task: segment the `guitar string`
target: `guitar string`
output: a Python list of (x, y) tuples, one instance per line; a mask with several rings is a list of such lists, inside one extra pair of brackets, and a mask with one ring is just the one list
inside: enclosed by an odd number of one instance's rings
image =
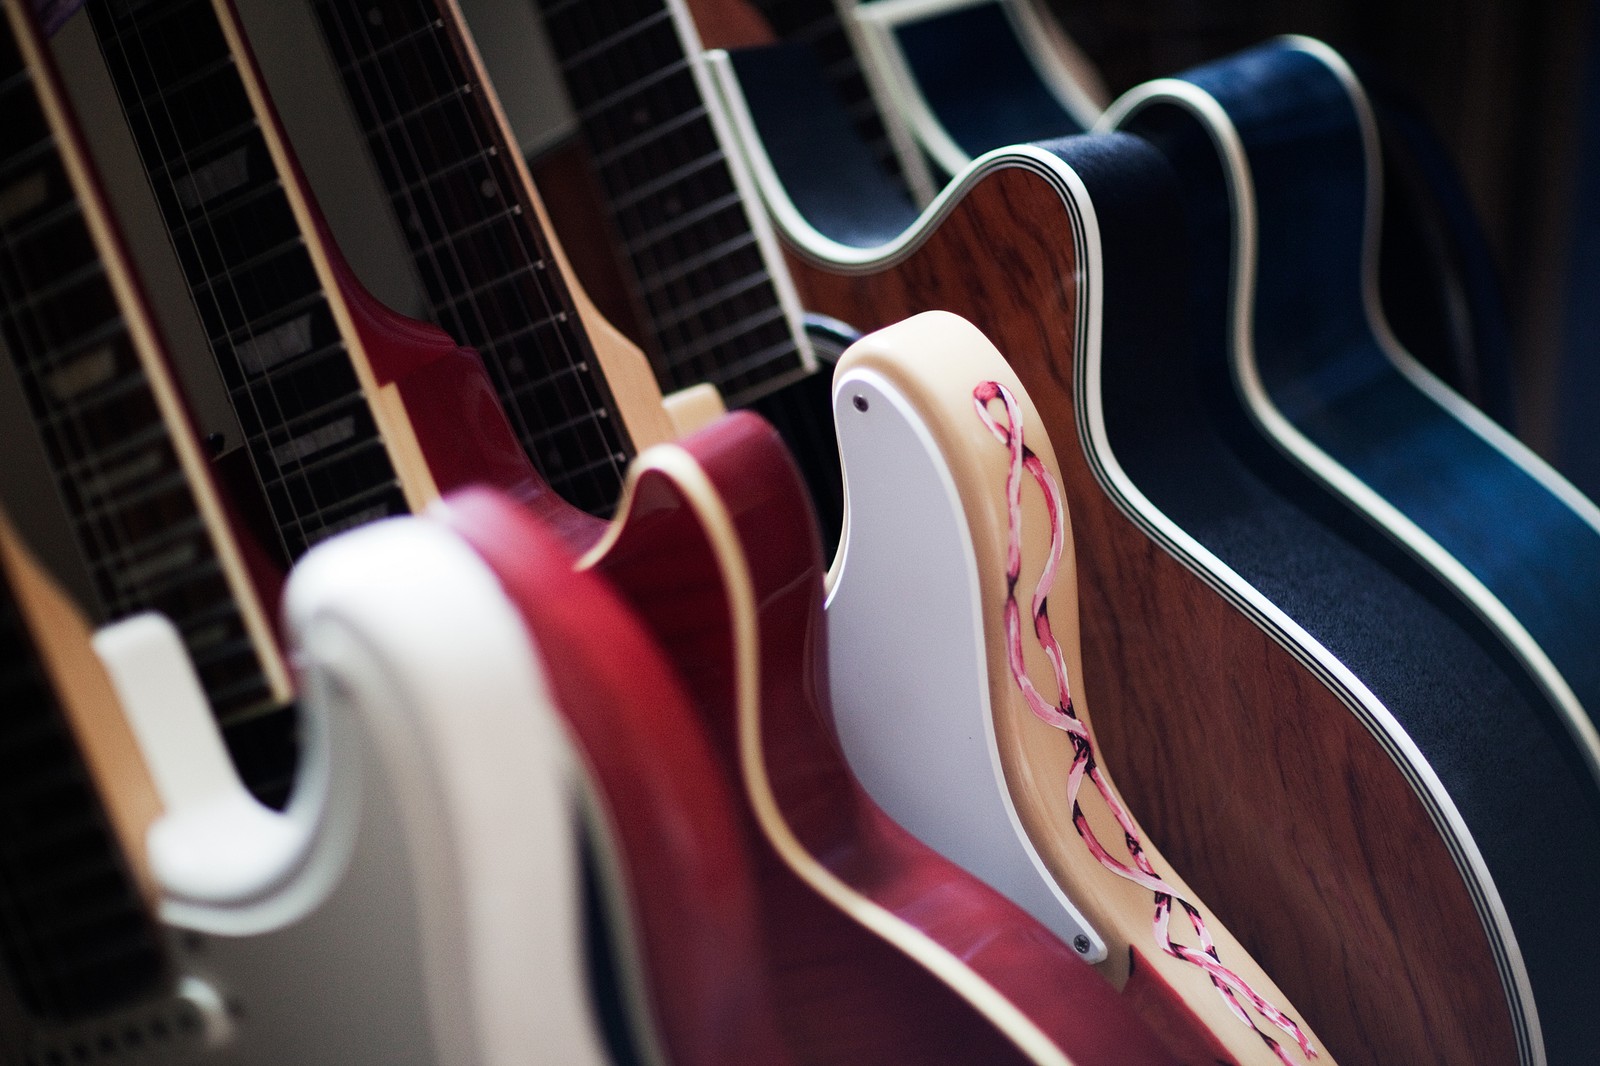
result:
[[(538, 225), (537, 217), (522, 203), (514, 168), (511, 160), (499, 160), (500, 174), (492, 161), (485, 166), (503, 201), (519, 209), (517, 216), (522, 224), (504, 226), (522, 260), (518, 267), (532, 269), (541, 261), (545, 267), (536, 270), (540, 283), (535, 288), (543, 319), (554, 324), (557, 349), (568, 367), (596, 366), (592, 353), (573, 352), (571, 340), (587, 341), (582, 326), (574, 309), (549, 290), (559, 282), (557, 266), (547, 249), (529, 248), (527, 237)], [(439, 176), (424, 165), (406, 120), (393, 127), (415, 166), (416, 182), (406, 182), (394, 142), (387, 136), (369, 137), (369, 143), (389, 156), (401, 181), (400, 193), (414, 215), (421, 219), (423, 204), (430, 211), (445, 238), (440, 247), (447, 249), (464, 284), (483, 271), (466, 269), (456, 235), (451, 232), (446, 213), (433, 195), (432, 182)], [(349, 54), (355, 80), (361, 87), (375, 116), (382, 114), (376, 106), (376, 82), (388, 95), (397, 114), (401, 107), (381, 68), (375, 64), (375, 77), (362, 70), (364, 62), (378, 51), (369, 33), (363, 32), (367, 42), (366, 58), (356, 49), (350, 30), (351, 6), (322, 1)], [(596, 395), (582, 412), (573, 410), (567, 389), (555, 385), (558, 375), (549, 345), (534, 345), (543, 366), (538, 380), (550, 386), (542, 391), (557, 399), (563, 426), (585, 417), (598, 424), (604, 406)], [(439, 303), (464, 306), (477, 321), (485, 342), (496, 336), (470, 287), (462, 298), (451, 299), (433, 242), (425, 241), (426, 229), (418, 234), (423, 256), (431, 261), (445, 299)], [(543, 434), (533, 428), (516, 396), (509, 395), (513, 382), (499, 345), (486, 345), (484, 361), (495, 360), (509, 391), (502, 405), (518, 427), (520, 439), (531, 447)], [(427, 35), (446, 72), (453, 73), (458, 64), (462, 70), (462, 86), (473, 87), (474, 83), (468, 67), (442, 39), (451, 24), (442, 18), (427, 21), (435, 25)], [(475, 152), (467, 158), (497, 159), (502, 152), (515, 150), (515, 146), (485, 145), (478, 123), (467, 124)], [(616, 451), (608, 449), (605, 459), (620, 487), (623, 475)], [(520, 304), (527, 309), (527, 285), (519, 282), (514, 290)], [(482, 116), (484, 102), (474, 101), (466, 107)], [(548, 457), (536, 454), (531, 456), (542, 470)], [(585, 455), (583, 463), (571, 464), (576, 468), (601, 457)], [(369, 11), (381, 14), (381, 8), (372, 5)], [(588, 393), (587, 383), (579, 382), (579, 388)], [(476, 86), (473, 96), (488, 90)], [(508, 181), (504, 171), (512, 171)], [(464, 319), (468, 314), (457, 312)]]
[[(1153, 932), (1162, 951), (1205, 972), (1232, 1014), (1261, 1038), (1285, 1066), (1294, 1066), (1284, 1047), (1258, 1026), (1237, 998), (1242, 995), (1259, 1014), (1296, 1042), (1307, 1059), (1319, 1057), (1304, 1031), (1286, 1013), (1269, 1002), (1238, 974), (1223, 965), (1201, 911), (1158, 875), (1143, 849), (1139, 828), (1115, 794), (1097, 762), (1092, 736), (1074, 708), (1063, 651), (1050, 626), (1047, 602), (1064, 549), (1066, 518), (1060, 488), (1037, 454), (1025, 444), (1021, 406), (1006, 387), (990, 380), (974, 388), (973, 404), (982, 423), (1010, 454), (1006, 486), (1008, 514), (1007, 591), (1004, 613), (1008, 660), (1013, 679), (1035, 718), (1067, 734), (1074, 750), (1066, 794), (1076, 829), (1090, 853), (1102, 867), (1154, 893), (1156, 905)], [(1034, 479), (1044, 497), (1050, 521), (1051, 544), (1032, 598), (1031, 611), (1036, 637), (1050, 664), (1058, 692), (1057, 702), (1052, 706), (1033, 683), (1024, 659), (1021, 629), (1021, 610), (1015, 594), (1021, 567), (1022, 515), (1021, 492), (1024, 469)], [(1094, 785), (1124, 835), (1124, 843), (1134, 866), (1118, 861), (1099, 840), (1082, 809), (1078, 796), (1086, 775)], [(1172, 938), (1169, 925), (1173, 901), (1183, 908), (1201, 945), (1198, 950)], [(991, 415), (990, 404), (998, 398), (1004, 406), (1007, 422), (1003, 426)]]

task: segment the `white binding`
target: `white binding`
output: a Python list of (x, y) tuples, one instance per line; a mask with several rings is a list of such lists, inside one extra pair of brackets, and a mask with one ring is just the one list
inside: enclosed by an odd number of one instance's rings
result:
[[(1176, 79), (1166, 79), (1133, 89), (1106, 117), (1108, 127), (1155, 101), (1172, 102), (1198, 113), (1222, 157), (1235, 219), (1234, 303), (1230, 356), (1236, 382), (1254, 419), (1279, 448), (1366, 514), (1388, 534), (1452, 585), (1524, 664), (1555, 707), (1594, 780), (1600, 781), (1600, 732), (1563, 675), (1518, 618), (1481, 580), (1413, 521), (1301, 433), (1276, 406), (1263, 383), (1255, 357), (1253, 327), (1257, 227), (1252, 176), (1241, 139), (1220, 103), (1196, 85)], [(1377, 129), (1364, 93), (1341, 58), (1321, 42), (1299, 37), (1284, 39), (1327, 65), (1343, 82), (1360, 121), (1366, 153), (1368, 197), (1366, 203), (1363, 246), (1363, 303), (1369, 323), (1390, 361), (1439, 406), (1547, 488), (1600, 536), (1600, 512), (1566, 481), (1402, 350), (1391, 332), (1379, 305), (1377, 270), (1381, 199)]]
[[(1142, 108), (1156, 102), (1171, 102), (1199, 113), (1224, 160), (1237, 225), (1233, 291), (1240, 293), (1233, 305), (1232, 365), (1236, 382), (1254, 418), (1278, 446), (1330, 486), (1367, 512), (1389, 534), (1452, 583), (1525, 662), (1558, 709), (1592, 773), (1600, 774), (1600, 738), (1572, 692), (1526, 630), (1474, 575), (1400, 512), (1298, 432), (1269, 399), (1255, 363), (1250, 309), (1254, 287), (1256, 226), (1253, 188), (1242, 142), (1222, 106), (1199, 86), (1179, 79), (1157, 79), (1132, 89), (1109, 108), (1099, 128), (1112, 130)], [(1522, 1062), (1541, 1066), (1545, 1061), (1542, 1031), (1526, 967), (1504, 908), (1480, 854), (1473, 847), (1469, 861), (1480, 870), (1481, 884), (1507, 952), (1500, 964), (1508, 995), (1521, 1011), (1515, 1015)], [(1378, 204), (1368, 199), (1366, 257), (1371, 266)], [(1376, 298), (1375, 278), (1369, 269), (1369, 300)], [(1363, 111), (1364, 136), (1376, 136)], [(1369, 150), (1369, 189), (1375, 159)]]
[[(243, 792), (169, 625), (146, 617), (112, 627), (97, 640), (168, 810), (150, 833), (177, 986), (168, 999), (125, 1012), (130, 1019), (174, 1008), (199, 1021), (196, 1035), (154, 1050), (189, 1061), (250, 1064), (501, 1066), (530, 1062), (598, 1066), (609, 1061), (590, 1015), (573, 819), (575, 765), (521, 618), (483, 561), (452, 533), (422, 518), (381, 522), (319, 545), (300, 562), (287, 591), (286, 616), (303, 682), (304, 766), (287, 813), (269, 811)], [(36, 1048), (71, 1047), (100, 1031), (95, 1021), (36, 1034)], [(279, 860), (263, 864), (246, 847), (265, 838)], [(95, 1061), (151, 1061), (125, 1048)], [(224, 869), (202, 877), (192, 867), (201, 857)]]
[[(1047, 926), (1090, 963), (1105, 961), (1106, 944), (1052, 876), (1020, 821), (1001, 764), (990, 701), (982, 596), (972, 540), (959, 493), (942, 453), (916, 407), (888, 379), (860, 366), (835, 379), (833, 405), (845, 478), (847, 522), (827, 599), (829, 671), (835, 727), (852, 770), (875, 801), (914, 836), (984, 880)], [(984, 380), (982, 363), (975, 360), (972, 381)]]
[(851, 247), (832, 240), (813, 228), (785, 193), (756, 132), (730, 64), (713, 62), (723, 103), (740, 134), (740, 144), (761, 184), (762, 196), (781, 234), (798, 252), (836, 271), (868, 273), (882, 270), (910, 254), (932, 234), (966, 193), (992, 172), (1013, 167), (1027, 169), (1052, 185), (1081, 224), (1077, 306), (1087, 309), (1078, 340), (1077, 411), (1081, 444), (1105, 490), (1118, 507), (1171, 555), (1226, 598), (1321, 679), (1388, 751), (1427, 810), (1455, 859), (1489, 937), (1498, 948), (1501, 977), (1522, 1039), (1522, 1061), (1529, 1066), (1543, 1066), (1545, 1060), (1537, 1013), (1524, 961), (1502, 899), (1482, 854), (1451, 797), (1410, 736), (1378, 698), (1358, 678), (1308, 632), (1152, 504), (1127, 476), (1110, 448), (1101, 402), (1101, 323), (1100, 240), (1092, 203), (1077, 174), (1052, 152), (1034, 145), (1019, 145), (987, 152), (963, 169), (908, 228), (892, 240), (874, 248)]
[(862, 66), (884, 113), (902, 116), (927, 154), (950, 176), (958, 173), (973, 160), (950, 136), (926, 99), (898, 41), (897, 32), (901, 27), (961, 10), (999, 3), (1040, 80), (1068, 115), (1083, 129), (1091, 128), (1100, 115), (1105, 92), (1097, 85), (1085, 85), (1085, 78), (1091, 77), (1092, 66), (1078, 48), (1047, 16), (1041, 14), (1029, 0), (870, 0), (855, 6), (853, 22), (860, 30)]

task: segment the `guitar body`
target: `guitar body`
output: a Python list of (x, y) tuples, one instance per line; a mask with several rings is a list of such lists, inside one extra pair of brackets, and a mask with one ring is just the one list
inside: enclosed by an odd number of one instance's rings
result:
[[(1316, 486), (1344, 532), (1431, 601), (1377, 626), (1379, 606), (1357, 627), (1330, 621), (1322, 638), (1349, 662), (1369, 662), (1374, 688), (1402, 689), (1437, 674), (1416, 699), (1415, 734), (1440, 752), (1435, 762), (1463, 783), (1453, 789), (1477, 831), (1517, 935), (1551, 1062), (1587, 1062), (1596, 1048), (1579, 1008), (1600, 990), (1600, 970), (1580, 947), (1587, 934), (1553, 917), (1548, 877), (1581, 894), (1600, 888), (1600, 823), (1596, 822), (1593, 639), (1600, 630), (1593, 585), (1600, 568), (1600, 511), (1397, 347), (1376, 307), (1376, 131), (1364, 100), (1343, 64), (1317, 43), (1289, 39), (1193, 73), (1189, 81), (1152, 83), (1117, 108), (1124, 121), (1162, 146), (1184, 177), (1194, 270), (1199, 346), (1196, 372), (1211, 381), (1220, 423), (1257, 455), (1252, 464), (1285, 482)], [(1390, 652), (1374, 634), (1437, 629), (1413, 617), (1421, 612), (1451, 619), (1501, 665), (1487, 679), (1443, 644), (1435, 655), (1449, 663), (1385, 677)], [(1367, 597), (1286, 573), (1287, 567), (1255, 558), (1240, 565), (1289, 600), (1336, 594), (1353, 608)], [(1485, 784), (1510, 770), (1536, 777), (1525, 808)], [(1563, 810), (1559, 841), (1537, 828), (1551, 807)], [(1307, 270), (1290, 283), (1283, 266), (1292, 257)], [(1477, 760), (1454, 750), (1457, 742), (1486, 752)], [(1516, 516), (1512, 522), (1485, 521), (1490, 514)], [(1509, 751), (1493, 737), (1515, 737)], [(1183, 490), (1168, 488), (1178, 507)]]
[(1171, 1060), (1106, 983), (1054, 936), (1001, 897), (913, 839), (867, 798), (848, 772), (829, 726), (821, 556), (801, 482), (772, 430), (748, 415), (733, 415), (685, 442), (641, 454), (615, 527), (589, 556), (589, 563), (613, 582), (640, 614), (678, 668), (722, 767), (744, 794), (740, 827), (755, 862), (769, 970), (785, 1035), (799, 1059), (818, 1062), (1137, 1062)]
[[(1072, 502), (1083, 628), (1084, 686), (1100, 708), (1096, 727), (1105, 759), (1152, 838), (1343, 1061), (1511, 1060), (1529, 997), (1514, 968), (1503, 970), (1509, 936), (1495, 889), (1449, 796), (1390, 709), (1324, 647), (1164, 513), (1126, 476), (1104, 437), (1101, 350), (1108, 366), (1146, 348), (1186, 351), (1185, 341), (1163, 332), (1185, 300), (1171, 239), (1150, 216), (1175, 210), (1176, 195), (1151, 155), (1124, 141), (1098, 138), (993, 154), (948, 188), (915, 226), (884, 247), (855, 249), (814, 232), (775, 182), (762, 181), (763, 194), (790, 245), (790, 268), (807, 305), (869, 329), (932, 306), (966, 317), (1005, 354), (1054, 441), (1080, 443), (1057, 453), (1065, 496)], [(729, 65), (718, 82), (757, 174), (773, 175)], [(1343, 975), (1338, 995), (1326, 995), (1329, 965)], [(1295, 708), (1295, 731), (1282, 730), (1284, 708)], [(1168, 387), (1144, 377), (1158, 397)]]
[(141, 615), (101, 631), (95, 640), (162, 808), (148, 832), (147, 872), (165, 942), (167, 991), (73, 1022), (32, 1022), (18, 1049), (30, 1061), (70, 1060), (86, 1045), (107, 1062), (330, 1063), (466, 1063), (521, 1062), (598, 1063), (608, 1061), (589, 1020), (582, 954), (578, 854), (572, 831), (571, 755), (554, 717), (548, 685), (517, 615), (487, 568), (457, 538), (409, 521), (380, 527), (309, 557), (287, 592), (290, 627), (304, 684), (305, 754), (290, 807), (281, 813), (258, 804), (238, 781), (174, 630), (157, 615)]
[[(1114, 788), (1115, 766), (1099, 762), (1089, 709), (1082, 693), (1070, 517), (1054, 510), (1055, 452), (1026, 393), (998, 352), (966, 322), (935, 311), (868, 335), (841, 362), (835, 401), (851, 487), (850, 522), (829, 601), (835, 718), (848, 756), (867, 786), (908, 829), (1021, 902), (1100, 968), (1159, 1032), (1177, 1035), (1178, 1046), (1206, 1049), (1206, 1060), (1296, 1062), (1321, 1043), (1296, 1020), (1297, 1011), (1185, 885), (1132, 818)], [(1243, 1022), (1205, 970), (1180, 955), (1191, 932), (1163, 933), (1161, 897), (1118, 864), (1136, 851), (1168, 896), (1190, 902), (1189, 916), (1213, 943), (1214, 958), (1271, 1008)], [(1020, 604), (1047, 597), (1048, 642), (1020, 617)], [(1053, 680), (1049, 646), (1059, 647), (1062, 675)], [(898, 640), (894, 655), (884, 655), (879, 644), (887, 632)], [(1051, 705), (1071, 707), (1071, 715), (1046, 720)]]

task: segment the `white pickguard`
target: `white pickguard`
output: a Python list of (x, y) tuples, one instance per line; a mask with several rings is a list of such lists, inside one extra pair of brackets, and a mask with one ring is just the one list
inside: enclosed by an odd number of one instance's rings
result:
[[(379, 523), (319, 546), (302, 561), (290, 583), (285, 608), (303, 682), (303, 763), (289, 810), (264, 809), (245, 792), (228, 760), (175, 630), (155, 615), (104, 630), (96, 640), (166, 806), (149, 839), (176, 979), (172, 994), (106, 1017), (34, 1034), (30, 1061), (187, 1062), (312, 1066), (507, 1066), (530, 1063), (597, 1066), (607, 1061), (589, 1007), (574, 809), (574, 764), (524, 625), (487, 566), (458, 538), (433, 522), (408, 518)], [(73, 1056), (79, 1046), (95, 1049), (91, 1061)]]
[(874, 800), (912, 834), (1009, 897), (1093, 963), (1106, 959), (1106, 945), (1052, 878), (1023, 831), (1004, 781), (993, 731), (976, 559), (955, 484), (937, 446), (911, 402), (881, 375), (863, 367), (843, 373), (834, 383), (834, 412), (845, 474), (848, 519), (827, 605), (832, 703), (838, 732), (850, 766)]

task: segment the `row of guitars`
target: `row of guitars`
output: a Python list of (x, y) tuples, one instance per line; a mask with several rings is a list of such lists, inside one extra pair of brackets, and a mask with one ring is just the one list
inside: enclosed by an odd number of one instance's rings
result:
[(0, 37), (0, 330), (33, 422), (7, 430), (7, 449), (37, 436), (86, 577), (76, 596), (7, 522), (0, 534), (0, 1063), (727, 1064), (1590, 1063), (1600, 1048), (1586, 1017), (1600, 997), (1600, 657), (1600, 510), (1410, 355), (1387, 323), (1470, 364), (1491, 305), (1460, 256), (1416, 257), (1380, 280), (1380, 245), (1392, 224), (1438, 233), (1428, 193), (1380, 226), (1382, 156), (1373, 109), (1348, 64), (1319, 42), (1287, 38), (1096, 105), (1060, 35), (1027, 4), (536, 0), (587, 144), (594, 204), (554, 212), (588, 256), (605, 246), (644, 351), (610, 325), (575, 280), (455, 0), (311, 0), (318, 27), (397, 223), (433, 324), (404, 318), (369, 295), (332, 241), (230, 0), (90, 0), (84, 4), (241, 436), (218, 456), (196, 428), (55, 68), (33, 0), (5, 0)]

